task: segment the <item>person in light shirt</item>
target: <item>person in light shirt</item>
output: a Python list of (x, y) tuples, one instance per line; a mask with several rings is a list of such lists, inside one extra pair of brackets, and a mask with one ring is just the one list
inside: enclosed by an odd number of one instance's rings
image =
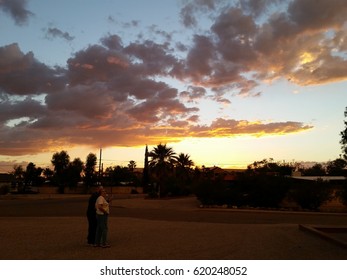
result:
[(99, 194), (100, 194), (96, 201), (95, 206), (96, 209), (97, 225), (95, 242), (94, 246), (97, 247), (108, 248), (111, 246), (107, 243), (108, 225), (108, 217), (110, 212), (109, 209), (109, 201), (107, 201), (107, 194), (105, 190), (106, 189), (100, 189)]
[(96, 230), (97, 226), (96, 210), (95, 206), (97, 198), (100, 196), (100, 191), (104, 188), (100, 185), (97, 190), (93, 193), (91, 195), (88, 201), (88, 205), (86, 213), (88, 222), (88, 230), (87, 241), (89, 246), (93, 246), (95, 243)]

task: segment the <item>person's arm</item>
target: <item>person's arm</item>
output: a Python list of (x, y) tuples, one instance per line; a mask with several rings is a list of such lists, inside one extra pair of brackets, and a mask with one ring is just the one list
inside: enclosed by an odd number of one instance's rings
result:
[(98, 204), (98, 210), (99, 210), (105, 214), (107, 214), (107, 211), (103, 208), (103, 204)]

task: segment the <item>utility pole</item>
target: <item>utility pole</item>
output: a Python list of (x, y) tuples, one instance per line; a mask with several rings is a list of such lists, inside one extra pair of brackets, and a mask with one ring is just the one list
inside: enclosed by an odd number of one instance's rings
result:
[(101, 168), (102, 164), (102, 148), (100, 148), (100, 152), (99, 163), (99, 182), (101, 182), (101, 177), (102, 173), (101, 175), (102, 166)]

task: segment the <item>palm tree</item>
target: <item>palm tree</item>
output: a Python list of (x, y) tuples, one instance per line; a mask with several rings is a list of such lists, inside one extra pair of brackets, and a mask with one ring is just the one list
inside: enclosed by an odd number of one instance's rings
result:
[(176, 169), (176, 176), (179, 181), (179, 184), (182, 192), (187, 192), (192, 182), (191, 179), (192, 172), (191, 167), (194, 166), (194, 162), (190, 159), (190, 155), (188, 154), (180, 153), (177, 158)]
[(194, 162), (190, 159), (190, 155), (188, 154), (180, 153), (177, 158), (177, 167), (185, 169), (188, 168), (188, 169), (194, 166)]
[(129, 161), (128, 166), (129, 170), (132, 172), (135, 170), (136, 166), (136, 162), (134, 160), (130, 160), (132, 161)]
[(53, 154), (51, 162), (53, 164), (55, 172), (60, 175), (61, 174), (66, 170), (70, 162), (70, 158), (67, 152), (65, 151), (60, 151), (62, 152), (57, 152)]
[(153, 148), (153, 149), (148, 155), (151, 159), (149, 162), (149, 166), (151, 170), (152, 170), (158, 181), (159, 187), (159, 196), (161, 193), (165, 193), (165, 188), (164, 181), (172, 171), (175, 163), (177, 162), (177, 157), (175, 156), (176, 154), (171, 147), (167, 147), (166, 144), (160, 144)]

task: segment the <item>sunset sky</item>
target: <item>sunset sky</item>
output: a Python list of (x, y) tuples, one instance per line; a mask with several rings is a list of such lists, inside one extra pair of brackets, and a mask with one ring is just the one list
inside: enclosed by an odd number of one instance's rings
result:
[(84, 162), (90, 152), (99, 155), (99, 148), (103, 149), (103, 166), (118, 165), (126, 166), (130, 160), (136, 161), (138, 167), (143, 166), (145, 144), (151, 149), (159, 143), (165, 143), (176, 152), (189, 154), (196, 165), (242, 168), (257, 160), (272, 158), (276, 161), (324, 162), (338, 158), (341, 152), (340, 133), (344, 128), (344, 112), (347, 105), (347, 6), (345, 0), (242, 0), (238, 1), (198, 0), (194, 1), (154, 0), (0, 0), (0, 172), (11, 170), (14, 165), (32, 162), (41, 167), (49, 166), (53, 153), (66, 149), (72, 159), (78, 157)]

